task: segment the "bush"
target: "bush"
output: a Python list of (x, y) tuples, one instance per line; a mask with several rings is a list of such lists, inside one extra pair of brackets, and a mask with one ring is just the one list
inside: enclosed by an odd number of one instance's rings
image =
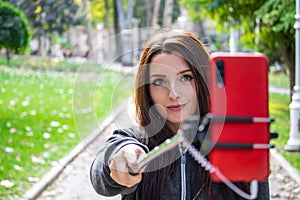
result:
[(16, 8), (12, 5), (6, 2), (1, 2), (0, 0), (0, 50), (5, 47), (6, 51), (7, 61), (8, 63), (10, 59), (9, 55), (10, 51), (14, 51), (16, 53), (20, 53), (24, 52), (27, 48), (29, 43), (30, 35), (29, 31), (29, 27), (27, 19), (22, 11)]

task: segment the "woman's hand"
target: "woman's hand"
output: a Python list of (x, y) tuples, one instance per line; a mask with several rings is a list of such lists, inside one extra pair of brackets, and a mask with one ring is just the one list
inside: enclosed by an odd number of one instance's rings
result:
[(140, 146), (133, 144), (128, 144), (120, 149), (112, 158), (111, 162), (109, 166), (111, 172), (110, 175), (114, 181), (115, 181), (119, 184), (127, 187), (131, 187), (136, 184), (140, 182), (142, 178), (142, 174), (144, 170), (144, 168), (139, 171), (136, 175), (130, 175), (128, 167), (132, 167), (136, 165), (138, 160), (141, 156), (144, 156), (145, 152)]

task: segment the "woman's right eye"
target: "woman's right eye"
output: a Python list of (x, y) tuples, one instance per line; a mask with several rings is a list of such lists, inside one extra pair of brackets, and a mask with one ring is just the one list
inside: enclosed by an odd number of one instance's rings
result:
[(156, 86), (164, 86), (166, 83), (167, 82), (162, 79), (154, 79), (156, 80), (152, 81), (152, 84)]

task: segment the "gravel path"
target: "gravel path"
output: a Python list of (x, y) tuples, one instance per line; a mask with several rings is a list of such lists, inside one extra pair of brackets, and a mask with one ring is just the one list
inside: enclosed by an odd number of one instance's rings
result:
[[(289, 174), (286, 170), (275, 157), (275, 155), (271, 156), (270, 163), (271, 173), (269, 177), (271, 199), (278, 200), (300, 200), (300, 187), (299, 183), (294, 180)], [(294, 174), (298, 176), (300, 175), (298, 174)]]

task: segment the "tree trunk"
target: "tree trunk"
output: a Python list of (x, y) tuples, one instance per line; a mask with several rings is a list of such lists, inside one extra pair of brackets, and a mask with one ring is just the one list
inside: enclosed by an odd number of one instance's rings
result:
[(48, 56), (52, 56), (53, 54), (52, 50), (52, 46), (53, 34), (51, 33), (49, 33), (49, 49), (47, 50), (47, 54)]
[(153, 15), (152, 21), (152, 25), (153, 27), (157, 27), (158, 25), (159, 12), (161, 0), (155, 0)]
[(149, 27), (151, 26), (151, 22), (152, 16), (151, 17), (152, 13), (151, 15), (152, 11), (152, 8), (150, 0), (146, 0), (146, 14), (147, 18), (146, 21), (146, 26)]
[(92, 49), (93, 50), (92, 36), (91, 31), (92, 33), (91, 28), (91, 24), (90, 20), (87, 19), (86, 24), (87, 38), (87, 42), (89, 47), (89, 51), (90, 53)]
[(127, 29), (131, 29), (132, 27), (133, 10), (133, 0), (128, 0), (128, 7), (126, 19), (126, 25), (125, 25)]
[(6, 49), (6, 56), (7, 64), (11, 63), (10, 62), (10, 51), (8, 47)]
[(290, 54), (291, 50), (290, 52), (285, 46), (281, 51), (282, 51), (281, 53), (283, 57), (284, 63), (285, 63), (287, 67), (289, 72), (290, 84), (290, 98), (292, 97), (293, 89), (293, 88), (295, 84), (295, 60), (292, 58), (290, 58)]
[(105, 0), (105, 8), (106, 12), (105, 17), (105, 25), (109, 32), (110, 28), (110, 24), (109, 15), (109, 11), (110, 7), (109, 9), (109, 4), (108, 0)]
[(122, 0), (115, 0), (116, 8), (117, 15), (119, 23), (119, 26), (121, 30), (124, 30), (126, 28), (125, 15), (124, 13)]
[(38, 50), (37, 55), (42, 56), (43, 50), (43, 46), (42, 44), (43, 40), (42, 42), (42, 37), (40, 34), (38, 37)]
[[(89, 51), (87, 52), (89, 52), (88, 57), (93, 60), (95, 60), (96, 59), (94, 54), (96, 53), (92, 52), (94, 49), (93, 43), (92, 40), (92, 34), (91, 23), (89, 19), (89, 13), (87, 13), (86, 16), (86, 22), (85, 26), (87, 34), (87, 42), (89, 47)], [(84, 0), (83, 3), (84, 3), (84, 7), (86, 8), (88, 4), (87, 0)]]
[(206, 38), (207, 37), (206, 34), (203, 24), (204, 23), (200, 20), (196, 20), (198, 21), (194, 22), (194, 31), (197, 33), (199, 33), (199, 36), (202, 40), (202, 38)]
[[(106, 11), (105, 18), (105, 28), (106, 28), (108, 32), (108, 36), (111, 36), (112, 35), (111, 30), (112, 27), (110, 27), (109, 12), (110, 9), (108, 0), (105, 0), (105, 7)], [(112, 49), (110, 39), (108, 39), (107, 42), (107, 52), (112, 52)]]
[(116, 1), (118, 0), (115, 0), (114, 3), (114, 29), (116, 37), (115, 36), (116, 50), (116, 60), (117, 62), (121, 62), (122, 46), (120, 34), (119, 16), (119, 14), (117, 10), (118, 10), (117, 7), (117, 3)]
[(164, 12), (163, 19), (163, 27), (171, 27), (172, 21), (172, 11), (173, 13), (174, 0), (165, 0)]

